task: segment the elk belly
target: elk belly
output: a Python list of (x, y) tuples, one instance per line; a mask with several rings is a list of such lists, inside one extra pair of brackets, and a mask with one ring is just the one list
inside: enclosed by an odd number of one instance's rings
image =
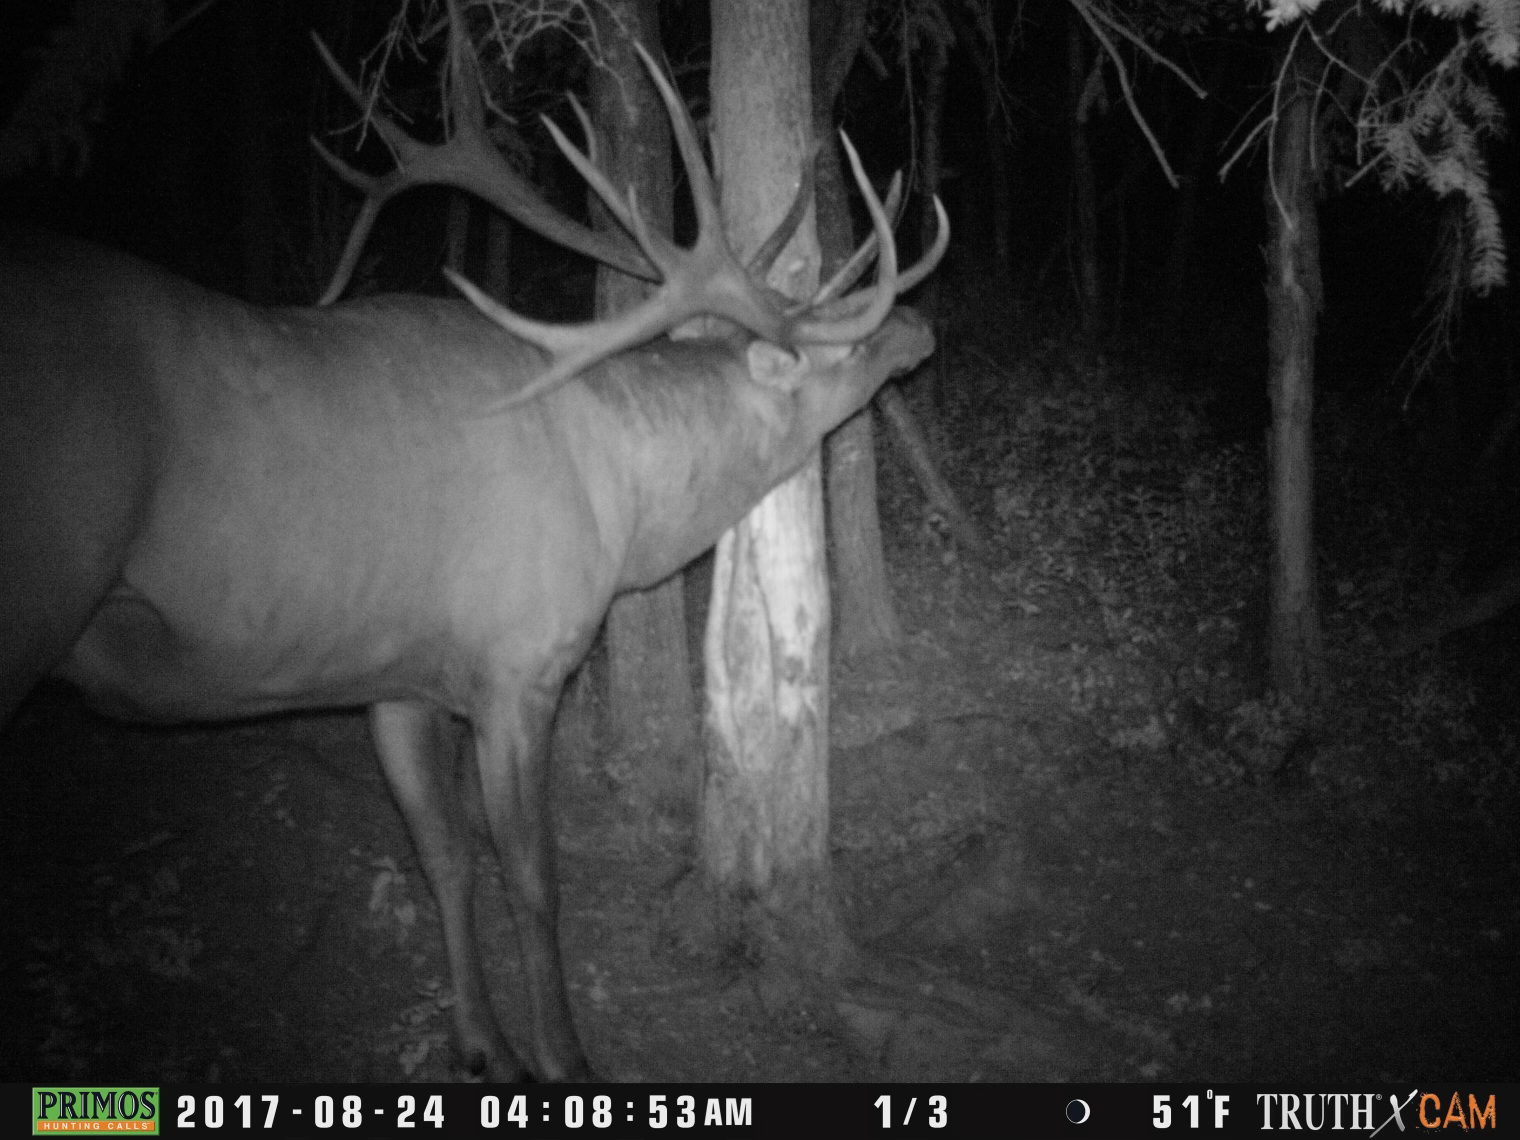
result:
[(128, 720), (162, 723), (236, 718), (276, 710), (250, 697), (249, 688), (233, 679), (215, 653), (198, 652), (177, 634), (158, 607), (140, 593), (124, 585), (116, 587), (102, 604), (57, 674), (81, 689), (91, 707), (105, 715)]

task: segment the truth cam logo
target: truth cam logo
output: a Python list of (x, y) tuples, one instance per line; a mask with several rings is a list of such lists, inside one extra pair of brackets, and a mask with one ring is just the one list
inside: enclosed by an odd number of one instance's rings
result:
[(1491, 1092), (1481, 1104), (1478, 1095), (1469, 1092), (1464, 1112), (1461, 1092), (1453, 1090), (1446, 1101), (1443, 1114), (1443, 1094), (1428, 1091), (1421, 1094), (1418, 1103), (1418, 1121), (1421, 1127), (1431, 1129), (1459, 1128), (1464, 1130), (1497, 1129), (1496, 1095)]
[(1261, 1130), (1350, 1131), (1389, 1136), (1410, 1131), (1497, 1131), (1497, 1095), (1486, 1090), (1481, 1093), (1454, 1089), (1420, 1091), (1417, 1087), (1406, 1095), (1373, 1093), (1281, 1093), (1259, 1094), (1255, 1098), (1262, 1113)]
[(155, 1087), (33, 1087), (32, 1092), (32, 1135), (160, 1135), (158, 1108), (160, 1091)]

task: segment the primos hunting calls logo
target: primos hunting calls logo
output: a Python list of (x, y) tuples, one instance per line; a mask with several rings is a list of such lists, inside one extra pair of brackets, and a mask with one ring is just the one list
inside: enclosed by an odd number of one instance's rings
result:
[(32, 1135), (66, 1134), (77, 1135), (159, 1135), (159, 1090), (155, 1087), (33, 1087), (32, 1092)]

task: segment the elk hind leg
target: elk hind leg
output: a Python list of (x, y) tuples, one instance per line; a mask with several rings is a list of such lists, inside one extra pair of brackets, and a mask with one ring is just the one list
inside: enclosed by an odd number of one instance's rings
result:
[(369, 710), (372, 735), (393, 795), (398, 802), (440, 912), (455, 999), (453, 1010), (456, 1045), (466, 1069), (494, 1081), (516, 1081), (526, 1076), (524, 1067), (507, 1042), (496, 1020), (482, 966), (473, 915), (474, 852), (458, 784), (452, 736), (447, 715), (428, 705), (394, 702), (376, 704)]
[(552, 823), (549, 743), (559, 686), (504, 687), (490, 709), (476, 720), (476, 755), (487, 816), (502, 865), (509, 901), (518, 935), (530, 1004), (534, 1072), (543, 1080), (590, 1080), (592, 1073), (574, 1028), (565, 987), (558, 938), (558, 887), (555, 862), (555, 831)]

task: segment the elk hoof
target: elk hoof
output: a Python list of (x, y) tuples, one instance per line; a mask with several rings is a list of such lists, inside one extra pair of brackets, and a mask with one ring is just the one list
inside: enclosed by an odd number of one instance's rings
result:
[(593, 1069), (585, 1058), (581, 1058), (577, 1064), (564, 1079), (568, 1082), (579, 1083), (603, 1083), (604, 1078)]
[(543, 1083), (604, 1083), (604, 1078), (593, 1070), (583, 1054), (565, 1062), (543, 1066), (538, 1075), (534, 1079)]
[(479, 1047), (461, 1051), (462, 1068), (473, 1077), (482, 1078), (491, 1083), (519, 1083), (533, 1080), (532, 1075), (509, 1048), (498, 1048)]

